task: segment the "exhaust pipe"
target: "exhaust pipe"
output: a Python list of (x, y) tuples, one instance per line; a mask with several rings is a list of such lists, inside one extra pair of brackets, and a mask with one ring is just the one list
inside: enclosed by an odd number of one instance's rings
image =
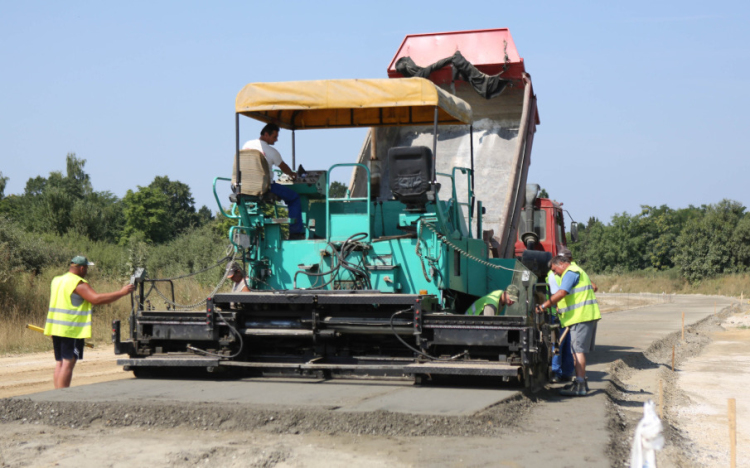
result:
[(532, 250), (534, 246), (539, 240), (539, 236), (534, 231), (534, 212), (533, 205), (541, 187), (537, 184), (527, 184), (525, 194), (525, 212), (524, 210), (525, 228), (526, 232), (522, 233), (521, 240), (525, 245), (527, 250)]

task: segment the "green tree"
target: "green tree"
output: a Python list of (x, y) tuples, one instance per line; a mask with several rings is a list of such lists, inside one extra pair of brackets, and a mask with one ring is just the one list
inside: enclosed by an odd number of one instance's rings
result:
[(113, 240), (119, 238), (122, 221), (121, 205), (119, 199), (108, 192), (95, 192), (92, 187), (90, 177), (84, 170), (86, 161), (76, 157), (75, 153), (68, 153), (66, 157), (66, 173), (52, 171), (47, 178), (38, 176), (27, 181), (23, 195), (10, 197), (4, 201), (0, 211), (23, 225), (26, 230), (61, 235), (67, 232), (75, 232), (94, 240)]
[(159, 191), (167, 197), (168, 201), (167, 205), (169, 228), (172, 232), (170, 239), (175, 237), (186, 230), (200, 224), (201, 219), (196, 212), (193, 198), (189, 186), (179, 181), (172, 181), (166, 176), (157, 176), (148, 187)]
[(742, 270), (744, 258), (737, 258), (738, 247), (744, 257), (744, 250), (735, 243), (738, 239), (743, 239), (748, 229), (744, 220), (740, 226), (740, 222), (745, 216), (744, 212), (745, 208), (738, 202), (724, 199), (717, 204), (705, 207), (705, 214), (701, 217), (694, 217), (689, 220), (677, 239), (675, 262), (684, 277), (692, 282), (698, 281), (724, 273), (729, 273)]
[(0, 171), (0, 199), (1, 201), (4, 197), (4, 193), (6, 186), (7, 182), (9, 179), (8, 177), (4, 177), (2, 171)]
[(170, 199), (161, 191), (155, 188), (139, 186), (137, 191), (128, 190), (123, 200), (125, 224), (120, 241), (123, 245), (127, 244), (131, 236), (141, 233), (145, 241), (159, 243), (167, 241), (173, 237), (172, 222), (169, 217)]
[(213, 214), (207, 206), (203, 205), (197, 212), (199, 223), (199, 225), (203, 225), (211, 222), (214, 218)]
[(348, 190), (347, 186), (342, 183), (337, 181), (333, 181), (330, 185), (329, 190), (329, 196), (332, 198), (342, 198), (346, 197), (347, 190)]
[(737, 271), (746, 271), (750, 270), (750, 213), (745, 213), (743, 217), (739, 220), (733, 234), (731, 242), (735, 249), (733, 269)]
[(549, 199), (550, 198), (548, 193), (545, 188), (541, 188), (541, 189), (538, 196), (540, 198), (545, 198)]

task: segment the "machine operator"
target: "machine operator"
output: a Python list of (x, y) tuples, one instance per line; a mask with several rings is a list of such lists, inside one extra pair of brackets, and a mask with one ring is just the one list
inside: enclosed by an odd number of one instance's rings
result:
[[(297, 175), (283, 160), (279, 152), (271, 146), (278, 140), (280, 128), (275, 124), (269, 123), (261, 130), (259, 139), (247, 141), (242, 148), (244, 150), (248, 149), (257, 150), (264, 154), (270, 168), (277, 167), (285, 174), (295, 180)], [(270, 188), (271, 192), (283, 200), (287, 205), (289, 212), (289, 217), (295, 220), (290, 226), (290, 239), (300, 239), (304, 238), (304, 230), (301, 215), (301, 204), (299, 194), (290, 188), (276, 183), (272, 181)]]

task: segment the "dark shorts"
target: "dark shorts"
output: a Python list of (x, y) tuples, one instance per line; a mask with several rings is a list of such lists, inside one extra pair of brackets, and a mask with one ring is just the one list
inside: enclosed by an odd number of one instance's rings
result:
[(571, 349), (573, 353), (586, 353), (593, 352), (595, 348), (595, 339), (598, 320), (578, 323), (570, 326), (571, 344)]
[(85, 340), (83, 339), (77, 339), (64, 337), (52, 336), (54, 352), (56, 361), (67, 360), (78, 360), (83, 359), (83, 355)]

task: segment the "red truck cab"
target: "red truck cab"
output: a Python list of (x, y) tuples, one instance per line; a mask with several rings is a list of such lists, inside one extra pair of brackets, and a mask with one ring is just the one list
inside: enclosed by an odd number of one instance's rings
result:
[[(562, 247), (567, 247), (567, 240), (565, 232), (565, 224), (563, 214), (562, 203), (545, 198), (536, 198), (533, 203), (533, 216), (534, 220), (532, 230), (538, 237), (538, 241), (533, 242), (532, 250), (548, 252), (554, 257)], [(515, 251), (516, 257), (520, 257), (527, 248), (526, 244), (522, 240), (523, 233), (528, 232), (526, 228), (526, 216), (522, 215), (519, 224), (517, 241), (515, 245)], [(525, 207), (521, 210), (525, 211)]]
[[(539, 186), (535, 184), (528, 184), (526, 188), (525, 201), (519, 221), (517, 241), (515, 245), (515, 256), (539, 277), (544, 277), (547, 273), (549, 260), (560, 252), (562, 248), (567, 246), (562, 203), (545, 198), (538, 198)], [(575, 242), (577, 238), (577, 223), (571, 222), (571, 241)]]

